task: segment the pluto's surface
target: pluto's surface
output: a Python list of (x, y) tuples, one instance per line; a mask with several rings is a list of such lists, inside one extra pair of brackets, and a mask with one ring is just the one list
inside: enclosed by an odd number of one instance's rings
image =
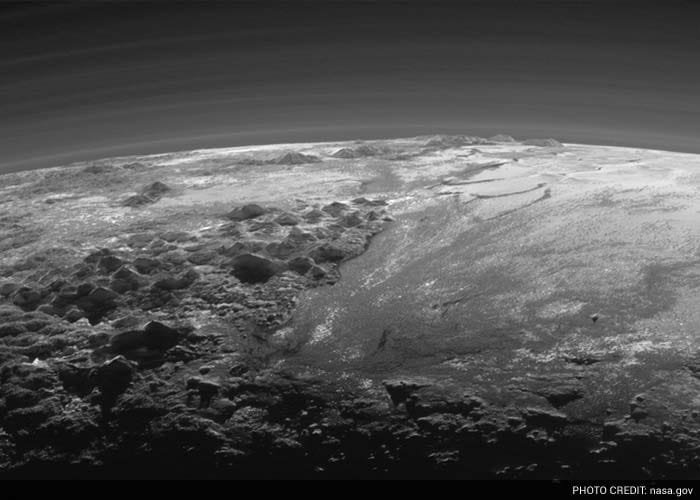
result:
[(229, 477), (363, 477), (700, 478), (700, 155), (497, 137), (437, 136), (390, 140), (241, 147), (112, 159), (0, 176), (0, 467), (3, 475), (179, 475)]

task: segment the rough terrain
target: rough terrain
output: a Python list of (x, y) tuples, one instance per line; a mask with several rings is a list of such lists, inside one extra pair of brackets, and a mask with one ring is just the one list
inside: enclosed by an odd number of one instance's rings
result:
[(562, 144), (552, 140), (439, 136), (390, 141), (250, 147), (106, 160), (0, 177), (0, 477), (296, 477), (623, 478), (700, 477), (700, 357), (697, 310), (700, 243), (698, 158), (692, 155)]

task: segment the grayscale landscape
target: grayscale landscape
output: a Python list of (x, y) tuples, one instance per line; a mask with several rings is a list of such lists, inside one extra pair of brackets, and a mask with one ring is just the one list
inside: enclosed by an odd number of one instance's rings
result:
[(397, 139), (245, 146), (97, 160), (0, 175), (0, 477), (247, 477), (698, 478), (700, 463), (700, 157), (695, 154), (496, 136), (436, 135)]

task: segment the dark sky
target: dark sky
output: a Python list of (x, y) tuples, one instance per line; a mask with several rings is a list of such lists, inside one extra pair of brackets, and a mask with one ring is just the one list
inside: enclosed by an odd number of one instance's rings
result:
[(700, 152), (700, 7), (696, 1), (493, 1), (483, 2), (303, 2), (230, 4), (205, 2), (1, 4), (0, 11), (0, 171), (35, 168), (100, 157), (231, 145), (404, 136), (442, 132), (484, 135), (502, 132), (518, 137), (553, 136), (560, 140)]

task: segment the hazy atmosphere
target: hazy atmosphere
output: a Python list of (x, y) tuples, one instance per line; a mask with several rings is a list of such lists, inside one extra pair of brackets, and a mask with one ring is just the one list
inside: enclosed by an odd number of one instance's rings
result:
[(695, 2), (595, 1), (505, 1), (429, 2), (343, 2), (243, 3), (140, 3), (4, 3), (0, 8), (0, 129), (0, 172), (45, 167), (98, 157), (247, 144), (399, 137), (430, 133), (509, 133), (514, 136), (557, 136), (560, 140), (698, 152), (699, 73), (697, 24), (700, 8)]

